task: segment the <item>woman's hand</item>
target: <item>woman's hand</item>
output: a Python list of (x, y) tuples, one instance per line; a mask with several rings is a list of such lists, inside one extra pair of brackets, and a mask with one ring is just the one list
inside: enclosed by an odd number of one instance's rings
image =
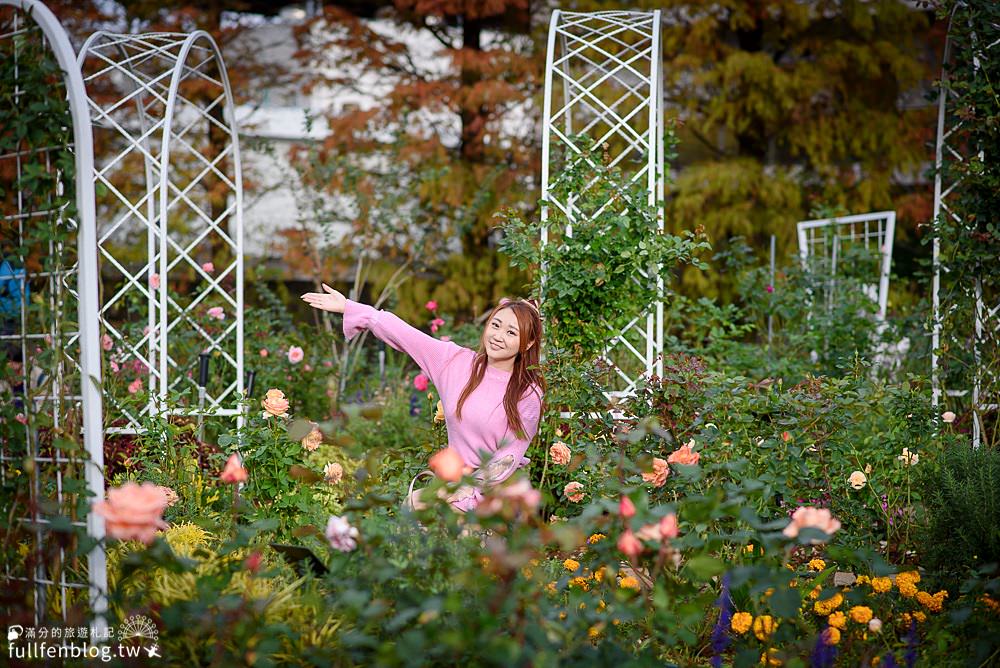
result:
[(324, 283), (322, 287), (326, 293), (308, 293), (301, 295), (301, 299), (314, 308), (335, 313), (343, 313), (346, 305), (346, 298), (343, 294)]

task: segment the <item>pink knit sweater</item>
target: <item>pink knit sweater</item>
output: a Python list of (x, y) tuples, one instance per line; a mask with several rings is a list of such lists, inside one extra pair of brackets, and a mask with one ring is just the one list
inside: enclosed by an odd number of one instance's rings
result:
[[(455, 414), (459, 397), (471, 375), (475, 352), (451, 342), (438, 340), (411, 326), (390, 312), (347, 300), (344, 315), (344, 334), (349, 340), (365, 328), (392, 347), (411, 356), (437, 388), (444, 408), (449, 446), (458, 452), (466, 464), (476, 469), (474, 476), (482, 482), (495, 483), (503, 480), (530, 461), (524, 456), (530, 442), (537, 432), (541, 409), (541, 391), (533, 386), (519, 401), (518, 408), (527, 436), (521, 440), (508, 428), (503, 399), (511, 373), (487, 366), (482, 382), (468, 397), (463, 407), (461, 421)], [(480, 489), (470, 489), (459, 493), (452, 503), (457, 509), (465, 511), (475, 507), (483, 497)]]

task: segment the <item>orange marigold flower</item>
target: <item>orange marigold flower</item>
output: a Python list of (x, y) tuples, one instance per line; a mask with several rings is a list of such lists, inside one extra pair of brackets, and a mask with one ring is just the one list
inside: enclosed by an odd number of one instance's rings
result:
[(732, 630), (736, 633), (741, 635), (747, 632), (752, 626), (753, 622), (753, 618), (751, 614), (747, 612), (735, 612), (732, 618), (730, 625)]
[(872, 610), (866, 606), (855, 606), (850, 609), (849, 614), (850, 618), (855, 622), (861, 624), (867, 624), (872, 619), (873, 615)]
[(753, 631), (756, 637), (762, 642), (767, 640), (769, 636), (773, 633), (777, 625), (774, 619), (769, 615), (761, 615), (754, 619), (753, 624)]
[(876, 577), (871, 580), (872, 589), (877, 593), (886, 593), (892, 589), (892, 580), (888, 577)]
[(829, 625), (842, 630), (846, 629), (847, 621), (845, 614), (841, 611), (835, 611), (829, 615), (828, 620)]

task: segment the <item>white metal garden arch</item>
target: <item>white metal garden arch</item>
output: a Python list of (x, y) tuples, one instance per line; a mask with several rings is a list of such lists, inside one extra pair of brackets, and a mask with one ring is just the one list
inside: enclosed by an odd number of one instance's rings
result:
[[(995, 303), (984, 293), (981, 273), (965, 284), (953, 284), (943, 293), (942, 278), (948, 281), (949, 268), (942, 249), (940, 228), (943, 220), (949, 220), (960, 226), (969, 224), (955, 205), (963, 184), (948, 168), (975, 157), (981, 162), (994, 159), (976, 146), (969, 146), (966, 123), (953, 103), (959, 95), (950, 83), (949, 68), (966, 66), (975, 78), (1000, 50), (1000, 25), (971, 26), (974, 55), (966, 62), (956, 62), (952, 37), (955, 21), (971, 21), (962, 13), (969, 8), (962, 2), (956, 2), (949, 18), (940, 82), (936, 139), (933, 220), (934, 227), (932, 300), (933, 320), (931, 365), (932, 369), (932, 405), (939, 406), (948, 397), (968, 399), (972, 420), (972, 446), (979, 447), (984, 436), (984, 415), (1000, 411), (1000, 379), (997, 368), (991, 366), (987, 353), (996, 354), (1000, 337), (1000, 300)], [(974, 309), (972, 331), (958, 331), (952, 325), (952, 316), (956, 310), (970, 305)], [(950, 354), (941, 355), (945, 348), (971, 352), (971, 361), (949, 365)], [(945, 375), (950, 371), (958, 371), (957, 387), (949, 387)], [(980, 272), (996, 271), (996, 265), (981, 268)]]
[[(572, 201), (562, 201), (552, 196), (552, 170), (560, 153), (582, 153), (572, 138), (578, 134), (592, 138), (596, 154), (607, 153), (610, 167), (620, 169), (634, 183), (646, 183), (649, 204), (658, 207), (659, 228), (663, 229), (664, 163), (663, 95), (660, 11), (611, 11), (580, 13), (555, 10), (551, 17), (548, 35), (543, 106), (541, 243), (548, 243), (549, 205), (558, 208), (569, 220), (564, 234), (572, 235), (572, 222), (577, 214)], [(631, 395), (642, 375), (663, 374), (663, 300), (659, 300), (619, 331), (609, 331), (609, 343), (605, 357), (622, 381), (607, 392), (611, 396)], [(662, 296), (663, 280), (658, 277), (658, 289)]]
[(895, 211), (880, 211), (871, 213), (803, 221), (796, 223), (800, 258), (803, 268), (828, 273), (824, 297), (829, 308), (836, 298), (836, 285), (839, 268), (844, 261), (844, 254), (858, 248), (870, 253), (871, 264), (869, 273), (872, 282), (866, 285), (866, 293), (878, 305), (877, 318), (884, 320), (887, 313), (891, 263), (894, 239)]
[[(103, 224), (99, 230), (98, 247), (107, 285), (100, 311), (102, 322), (121, 358), (115, 363), (149, 379), (143, 388), (149, 391), (149, 401), (136, 411), (122, 391), (108, 396), (127, 423), (107, 426), (109, 433), (140, 431), (142, 416), (165, 411), (191, 412), (193, 407), (165, 408), (165, 400), (171, 391), (197, 390), (197, 357), (181, 351), (203, 350), (222, 368), (218, 382), (206, 388), (204, 414), (241, 416), (239, 408), (226, 406), (243, 394), (243, 211), (242, 172), (232, 92), (220, 50), (208, 32), (196, 31), (189, 34), (167, 33), (129, 34), (97, 32), (88, 39), (79, 54), (98, 143), (99, 162), (94, 172)], [(144, 316), (146, 326), (117, 326), (124, 312), (137, 306)], [(174, 294), (167, 290), (171, 280), (187, 281), (187, 289)]]
[[(83, 463), (86, 488), (97, 500), (104, 497), (101, 374), (98, 311), (98, 281), (93, 174), (92, 131), (83, 83), (68, 36), (56, 18), (43, 4), (34, 0), (0, 0), (1, 7), (14, 8), (5, 21), (0, 41), (9, 42), (15, 63), (15, 80), (0, 83), (12, 91), (15, 107), (26, 92), (18, 84), (17, 40), (30, 39), (31, 32), (40, 31), (42, 43), (52, 53), (62, 72), (72, 124), (72, 144), (64, 146), (29, 146), (0, 157), (0, 162), (9, 161), (15, 166), (16, 210), (1, 212), (5, 230), (14, 232), (21, 247), (29, 228), (42, 216), (57, 216), (59, 224), (76, 230), (76, 248), (71, 250), (54, 243), (48, 252), (56, 256), (75, 255), (75, 262), (57, 271), (33, 271), (15, 249), (7, 258), (9, 248), (4, 244), (4, 261), (17, 263), (18, 270), (9, 276), (18, 298), (18, 329), (0, 336), (1, 343), (21, 348), (21, 402), (25, 416), (25, 444), (34, 469), (27, 473), (33, 507), (30, 516), (19, 518), (30, 527), (36, 541), (32, 551), (40, 555), (50, 521), (37, 497), (52, 495), (62, 513), (73, 516), (66, 507), (72, 495), (63, 486), (63, 473), (74, 462), (56, 448), (41, 454), (40, 432), (32, 427), (32, 415), (48, 410), (55, 427), (80, 427), (88, 459)], [(67, 567), (66, 554), (61, 548), (58, 571), (49, 571), (51, 565), (37, 559), (33, 572), (18, 574), (5, 564), (4, 577), (33, 583), (35, 624), (45, 619), (53, 593), (59, 596), (58, 608), (66, 621), (67, 603), (73, 589), (88, 589), (89, 602), (100, 629), (106, 609), (106, 567), (103, 546), (99, 544), (88, 553), (86, 582)], [(39, 159), (49, 173), (55, 171), (59, 188), (74, 188), (76, 220), (64, 215), (65, 209), (28, 210), (21, 194), (22, 166)], [(62, 353), (55, 361), (51, 379), (41, 384), (32, 359), (42, 346), (52, 346)], [(40, 323), (32, 321), (28, 289), (42, 289), (52, 318)], [(49, 157), (67, 149), (73, 151), (75, 167), (74, 181), (71, 186)], [(18, 469), (27, 469), (23, 456), (0, 450), (0, 471), (5, 478)], [(104, 537), (104, 520), (99, 516), (88, 512), (86, 522), (72, 522), (97, 539)], [(78, 319), (75, 330), (65, 330), (61, 321), (75, 301)], [(62, 423), (68, 411), (79, 411), (79, 419), (71, 423)]]

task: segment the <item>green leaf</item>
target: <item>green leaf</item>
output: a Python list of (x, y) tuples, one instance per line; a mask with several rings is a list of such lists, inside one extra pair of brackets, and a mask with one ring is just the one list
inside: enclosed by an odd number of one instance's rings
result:
[(701, 580), (707, 580), (713, 577), (724, 573), (726, 569), (725, 563), (718, 559), (707, 555), (699, 555), (689, 560), (685, 565), (685, 570), (689, 571), (694, 578)]
[(313, 423), (304, 419), (295, 419), (287, 426), (287, 433), (289, 440), (296, 441), (300, 441), (306, 437), (314, 428)]

